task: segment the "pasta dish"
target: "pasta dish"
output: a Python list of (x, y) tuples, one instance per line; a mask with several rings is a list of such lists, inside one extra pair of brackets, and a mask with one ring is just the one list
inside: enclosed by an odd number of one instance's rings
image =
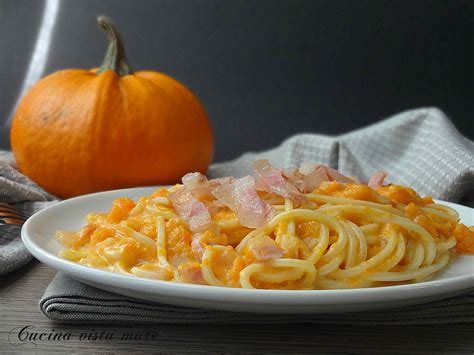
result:
[(367, 182), (361, 182), (320, 164), (304, 163), (297, 169), (287, 170), (274, 167), (266, 159), (253, 162), (253, 175), (239, 178), (227, 177), (210, 180), (200, 173), (191, 173), (184, 176), (181, 183), (169, 188), (161, 188), (135, 202), (128, 198), (115, 199), (108, 213), (89, 213), (80, 231), (58, 231), (55, 236), (65, 247), (59, 256), (88, 266), (133, 276), (178, 282), (227, 287), (266, 289), (331, 289), (373, 287), (419, 282), (429, 279), (446, 266), (455, 253), (474, 253), (474, 228), (460, 224), (457, 212), (449, 207), (433, 202), (432, 197), (420, 197), (413, 189), (393, 184), (384, 184), (386, 173), (377, 173)]

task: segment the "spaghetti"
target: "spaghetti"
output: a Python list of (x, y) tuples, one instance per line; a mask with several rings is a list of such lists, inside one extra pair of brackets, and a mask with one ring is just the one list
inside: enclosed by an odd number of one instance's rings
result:
[(331, 169), (316, 164), (311, 171), (307, 166), (294, 171), (279, 170), (264, 162), (255, 162), (254, 177), (209, 180), (199, 173), (189, 174), (183, 178), (183, 185), (162, 189), (135, 202), (126, 198), (116, 199), (109, 213), (90, 213), (86, 218), (86, 225), (79, 232), (59, 231), (55, 235), (67, 248), (60, 253), (62, 257), (86, 265), (128, 275), (163, 280), (227, 287), (278, 289), (331, 289), (373, 287), (418, 282), (429, 279), (448, 264), (455, 252), (474, 253), (474, 229), (459, 223), (459, 216), (455, 210), (433, 202), (431, 198), (422, 198), (409, 188), (391, 184), (383, 186), (383, 177), (378, 176), (378, 183), (365, 184), (346, 177)]

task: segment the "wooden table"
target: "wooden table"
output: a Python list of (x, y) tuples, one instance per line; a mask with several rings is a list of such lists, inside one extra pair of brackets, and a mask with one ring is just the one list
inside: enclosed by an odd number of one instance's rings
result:
[[(153, 325), (133, 326), (125, 324), (120, 325), (63, 324), (49, 320), (38, 310), (38, 301), (48, 284), (55, 274), (55, 270), (34, 260), (28, 265), (21, 269), (0, 278), (0, 352), (35, 350), (49, 353), (54, 351), (73, 352), (141, 352), (146, 351), (175, 352), (282, 352), (369, 353), (433, 353), (435, 350), (451, 354), (459, 353), (474, 354), (474, 325), (408, 326), (372, 326), (368, 327), (316, 325), (308, 324), (278, 325)], [(25, 326), (32, 326), (32, 332), (53, 334), (60, 332), (73, 334), (71, 340), (36, 340), (36, 346), (31, 343), (21, 344), (18, 339), (18, 331)], [(103, 331), (119, 335), (128, 332), (149, 332), (149, 339), (133, 340), (122, 340), (117, 337), (110, 341), (78, 340), (79, 335), (84, 332), (94, 332), (99, 333)]]

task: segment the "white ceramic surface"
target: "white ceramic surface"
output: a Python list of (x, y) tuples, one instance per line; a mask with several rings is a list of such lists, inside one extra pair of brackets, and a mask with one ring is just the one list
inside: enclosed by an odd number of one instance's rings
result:
[[(474, 256), (457, 256), (444, 271), (431, 281), (415, 284), (365, 289), (331, 290), (250, 290), (185, 284), (154, 280), (122, 275), (96, 269), (65, 260), (57, 256), (62, 247), (53, 236), (57, 229), (76, 230), (82, 226), (86, 214), (92, 211), (107, 211), (115, 198), (125, 196), (134, 199), (150, 194), (156, 188), (150, 187), (110, 191), (78, 197), (60, 202), (33, 215), (22, 227), (22, 238), (28, 250), (39, 260), (63, 272), (80, 281), (104, 290), (136, 298), (170, 304), (221, 310), (270, 313), (327, 313), (361, 311), (390, 308), (418, 304), (459, 294), (474, 287)], [(460, 213), (462, 221), (468, 225), (474, 225), (474, 209), (446, 202), (438, 201), (456, 209)]]

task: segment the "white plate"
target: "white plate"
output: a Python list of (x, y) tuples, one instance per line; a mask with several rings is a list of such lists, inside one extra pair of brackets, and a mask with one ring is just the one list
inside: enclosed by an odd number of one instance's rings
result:
[[(83, 225), (85, 215), (91, 211), (104, 212), (109, 209), (113, 200), (119, 197), (129, 197), (135, 200), (152, 192), (156, 188), (151, 187), (111, 191), (82, 196), (60, 202), (33, 215), (22, 227), (22, 238), (28, 250), (38, 259), (80, 281), (104, 290), (141, 299), (183, 306), (223, 310), (270, 313), (328, 313), (373, 310), (418, 304), (459, 294), (474, 287), (474, 256), (457, 256), (444, 271), (431, 281), (415, 284), (363, 289), (325, 290), (254, 290), (195, 285), (153, 280), (117, 274), (84, 266), (61, 258), (57, 256), (62, 247), (53, 236), (58, 229), (77, 230)], [(474, 209), (446, 202), (441, 202), (459, 211), (463, 222), (468, 225), (474, 225)]]

